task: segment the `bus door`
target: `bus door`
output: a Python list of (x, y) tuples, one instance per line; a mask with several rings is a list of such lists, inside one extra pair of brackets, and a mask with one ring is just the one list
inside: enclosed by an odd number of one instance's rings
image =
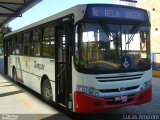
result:
[(70, 109), (69, 105), (70, 99), (71, 98), (70, 95), (72, 91), (71, 70), (71, 36), (71, 28), (69, 24), (62, 26), (58, 26), (56, 29), (56, 58), (55, 63), (56, 61), (55, 67), (56, 87), (56, 102), (61, 105), (65, 107), (67, 108), (65, 109)]

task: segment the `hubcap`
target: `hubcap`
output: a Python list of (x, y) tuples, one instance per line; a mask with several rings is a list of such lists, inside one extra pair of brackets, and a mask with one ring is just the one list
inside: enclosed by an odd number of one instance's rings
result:
[(51, 99), (52, 95), (51, 88), (47, 87), (44, 89), (44, 96), (47, 101)]

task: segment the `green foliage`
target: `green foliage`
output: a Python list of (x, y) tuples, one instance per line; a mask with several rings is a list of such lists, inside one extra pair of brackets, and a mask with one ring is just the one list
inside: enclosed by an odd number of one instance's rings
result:
[(5, 27), (1, 28), (0, 33), (0, 55), (2, 53), (3, 49), (3, 39), (4, 35), (10, 32), (11, 32), (11, 28), (7, 26), (8, 27)]
[(0, 35), (0, 44), (4, 43), (3, 42), (3, 39), (4, 35), (10, 32), (11, 32), (11, 28), (7, 26), (8, 27), (5, 27), (1, 28)]

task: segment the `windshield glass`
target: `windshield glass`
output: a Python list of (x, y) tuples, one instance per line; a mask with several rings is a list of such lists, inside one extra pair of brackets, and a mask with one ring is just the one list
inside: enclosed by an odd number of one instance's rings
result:
[(130, 25), (114, 24), (98, 23), (100, 24), (92, 23), (82, 23), (78, 25), (77, 24), (76, 31), (75, 52), (75, 63), (80, 67), (85, 69), (89, 69), (99, 71), (104, 70), (102, 71), (109, 70), (124, 70), (143, 69), (149, 66), (150, 66), (150, 62), (149, 41), (149, 26), (142, 26), (138, 24)]

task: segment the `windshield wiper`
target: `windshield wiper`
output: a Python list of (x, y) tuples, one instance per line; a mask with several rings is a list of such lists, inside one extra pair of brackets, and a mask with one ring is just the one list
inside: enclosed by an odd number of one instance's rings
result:
[(131, 44), (129, 43), (133, 40), (135, 33), (138, 29), (140, 25), (139, 23), (138, 23), (134, 25), (130, 31), (129, 34), (131, 34), (131, 35), (126, 43), (127, 44)]
[(113, 39), (114, 42), (115, 38), (115, 37), (111, 32), (110, 28), (105, 24), (101, 22), (100, 21), (100, 25), (105, 33), (106, 33), (106, 34), (109, 38), (111, 36)]

